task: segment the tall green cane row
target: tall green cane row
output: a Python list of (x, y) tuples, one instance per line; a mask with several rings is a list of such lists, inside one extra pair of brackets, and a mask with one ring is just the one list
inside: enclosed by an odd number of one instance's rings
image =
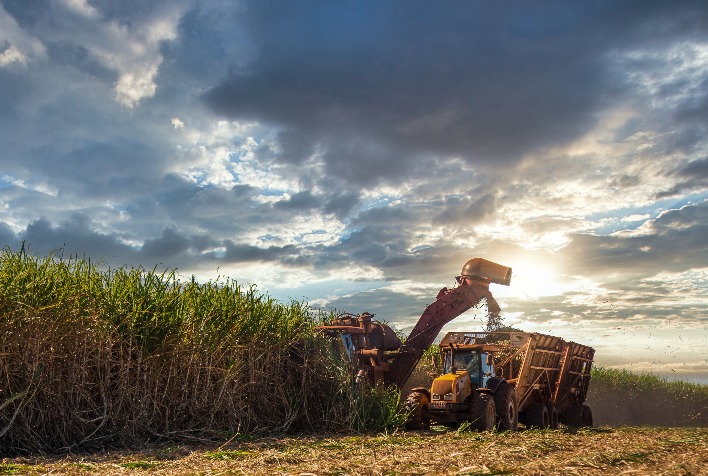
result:
[(306, 303), (292, 301), (284, 305), (257, 291), (254, 286), (244, 287), (229, 279), (200, 283), (193, 278), (182, 282), (174, 271), (161, 272), (139, 268), (110, 269), (87, 259), (31, 256), (24, 248), (16, 252), (7, 248), (0, 255), (0, 453), (9, 454), (99, 448), (116, 445), (137, 445), (150, 440), (224, 438), (235, 433), (370, 429), (382, 429), (397, 422), (396, 397), (387, 392), (384, 406), (372, 394), (377, 391), (353, 388), (345, 367), (330, 350), (330, 343), (314, 332), (313, 327), (329, 316), (312, 310)]

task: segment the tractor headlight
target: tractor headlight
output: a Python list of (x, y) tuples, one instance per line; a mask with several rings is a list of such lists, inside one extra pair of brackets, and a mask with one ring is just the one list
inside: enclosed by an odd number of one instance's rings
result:
[(453, 395), (452, 393), (448, 393), (444, 395), (444, 400), (447, 401), (452, 401), (453, 399)]
[(439, 400), (440, 400), (440, 395), (436, 393), (433, 393), (432, 396), (432, 400), (436, 401)]

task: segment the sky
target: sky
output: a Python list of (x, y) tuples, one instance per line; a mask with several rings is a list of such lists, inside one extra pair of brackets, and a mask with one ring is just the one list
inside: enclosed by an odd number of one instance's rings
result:
[[(513, 268), (511, 286), (491, 285), (506, 324), (525, 330), (553, 334), (595, 347), (597, 365), (708, 383), (708, 4), (702, 1), (595, 1), (591, 2), (387, 1), (0, 0), (0, 245), (15, 250), (25, 241), (32, 254), (89, 257), (111, 267), (167, 268), (203, 281), (229, 278), (283, 301), (308, 301), (314, 308), (356, 313), (368, 311), (406, 333), (443, 286), (451, 287), (466, 260), (478, 256)], [(468, 311), (443, 330), (480, 330), (486, 321), (484, 307)]]

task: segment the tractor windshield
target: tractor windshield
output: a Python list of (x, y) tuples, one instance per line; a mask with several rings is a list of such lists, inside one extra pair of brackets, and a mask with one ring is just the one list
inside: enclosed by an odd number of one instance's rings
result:
[[(444, 369), (444, 373), (451, 373), (453, 368), (457, 370), (467, 370), (470, 374), (473, 382), (480, 380), (479, 379), (479, 352), (461, 351), (456, 351), (452, 353), (450, 352), (445, 352)], [(451, 360), (451, 354), (455, 356)]]

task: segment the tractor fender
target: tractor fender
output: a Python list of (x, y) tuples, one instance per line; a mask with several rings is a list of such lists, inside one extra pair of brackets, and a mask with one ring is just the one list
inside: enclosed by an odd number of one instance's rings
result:
[(496, 393), (497, 390), (501, 384), (505, 382), (505, 379), (500, 377), (494, 377), (489, 379), (487, 383), (487, 387), (491, 392), (492, 394)]
[(431, 396), (430, 389), (422, 387), (417, 387), (411, 389), (410, 393), (417, 392), (425, 394), (429, 402), (430, 400), (431, 402)]

